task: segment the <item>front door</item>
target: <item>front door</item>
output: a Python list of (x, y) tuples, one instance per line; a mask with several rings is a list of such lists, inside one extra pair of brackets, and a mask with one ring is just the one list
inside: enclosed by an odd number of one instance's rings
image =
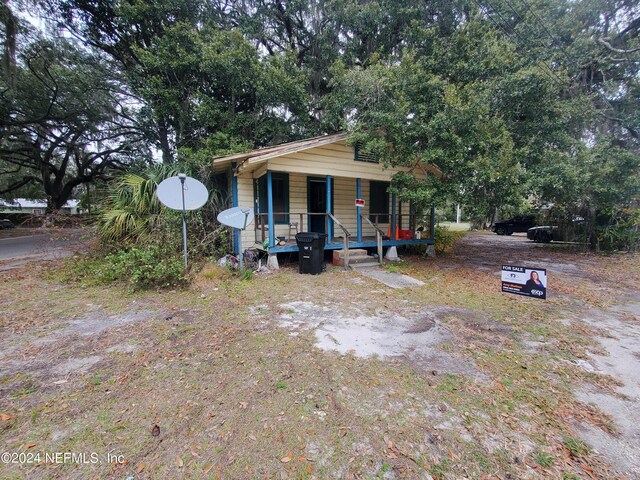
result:
[[(326, 179), (316, 179), (308, 178), (308, 213), (326, 213)], [(310, 232), (325, 233), (326, 228), (325, 215), (309, 215), (308, 227)]]

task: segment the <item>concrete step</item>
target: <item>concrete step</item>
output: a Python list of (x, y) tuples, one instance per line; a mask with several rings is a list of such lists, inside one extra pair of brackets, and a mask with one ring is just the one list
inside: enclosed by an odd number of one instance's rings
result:
[(353, 263), (350, 262), (349, 267), (354, 270), (358, 271), (378, 268), (380, 264), (379, 263), (377, 259), (373, 259), (365, 262)]
[[(349, 249), (349, 255), (351, 259), (355, 256), (367, 256), (368, 254), (366, 249)], [(340, 258), (344, 258), (344, 250), (334, 250), (334, 255), (337, 253)]]
[[(349, 249), (349, 263), (356, 263), (369, 260), (371, 257), (367, 255), (367, 251), (363, 249)], [(344, 265), (344, 250), (334, 250), (332, 260), (333, 265), (338, 266)]]
[(361, 256), (351, 257), (350, 255), (349, 260), (349, 264), (356, 264), (367, 263), (372, 261), (377, 262), (377, 259), (373, 259), (375, 258), (371, 256)]

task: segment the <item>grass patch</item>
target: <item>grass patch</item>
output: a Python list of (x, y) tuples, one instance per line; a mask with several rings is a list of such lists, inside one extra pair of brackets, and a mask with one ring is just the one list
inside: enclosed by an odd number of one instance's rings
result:
[(542, 451), (538, 451), (535, 456), (535, 462), (539, 465), (543, 467), (550, 467), (553, 463), (553, 458), (549, 453)]
[(582, 441), (578, 439), (571, 437), (563, 437), (563, 444), (567, 449), (572, 456), (576, 457), (580, 457), (586, 455), (590, 452), (590, 448)]

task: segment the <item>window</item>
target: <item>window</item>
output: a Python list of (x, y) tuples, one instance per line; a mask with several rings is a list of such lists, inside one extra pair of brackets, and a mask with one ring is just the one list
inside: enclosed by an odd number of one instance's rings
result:
[[(289, 178), (287, 173), (272, 173), (272, 188), (273, 198), (274, 218), (275, 224), (289, 224)], [(258, 209), (259, 213), (268, 213), (268, 206), (267, 173), (257, 180), (255, 185), (256, 189), (256, 197), (258, 201)]]
[(370, 220), (375, 223), (377, 217), (373, 214), (386, 214), (384, 215), (378, 215), (377, 220), (378, 223), (389, 223), (389, 196), (388, 189), (390, 185), (388, 182), (370, 181), (370, 199), (369, 203), (370, 207)]
[(354, 148), (355, 153), (354, 160), (363, 162), (372, 163), (379, 163), (378, 160), (373, 153), (361, 149), (361, 144), (357, 142)]

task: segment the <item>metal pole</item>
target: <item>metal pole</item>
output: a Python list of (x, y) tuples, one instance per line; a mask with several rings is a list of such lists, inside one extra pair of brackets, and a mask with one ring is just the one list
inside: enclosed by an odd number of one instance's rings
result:
[(182, 186), (181, 190), (182, 196), (182, 227), (183, 239), (184, 259), (185, 271), (189, 270), (188, 269), (187, 254), (187, 239), (186, 216), (185, 200), (184, 191), (184, 187), (186, 176), (187, 175), (182, 173), (178, 175), (180, 179)]

